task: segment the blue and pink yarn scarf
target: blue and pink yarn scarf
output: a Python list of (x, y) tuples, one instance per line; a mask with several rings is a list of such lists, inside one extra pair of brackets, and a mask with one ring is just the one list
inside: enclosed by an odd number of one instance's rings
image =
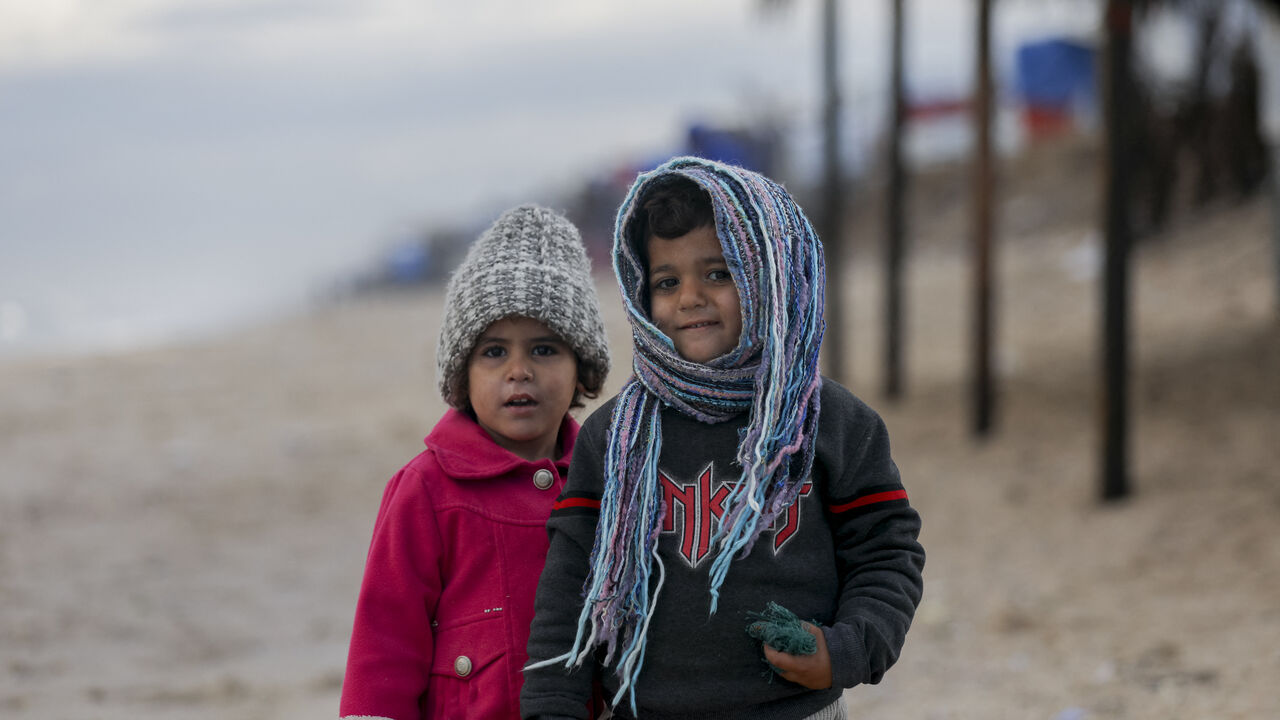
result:
[[(621, 681), (614, 705), (630, 690), (631, 709), (635, 712), (635, 681), (643, 664), (647, 629), (666, 573), (656, 548), (665, 510), (657, 476), (661, 447), (661, 409), (666, 405), (704, 423), (720, 423), (749, 410), (749, 421), (740, 433), (737, 459), (743, 474), (724, 503), (725, 511), (713, 542), (715, 556), (710, 569), (710, 611), (715, 612), (721, 586), (734, 558), (749, 553), (757, 538), (795, 501), (813, 463), (821, 381), (817, 361), (823, 332), (824, 262), (820, 242), (802, 211), (783, 187), (753, 171), (697, 158), (679, 157), (638, 178), (623, 203), (616, 223), (613, 258), (634, 340), (634, 374), (617, 397), (606, 449), (604, 495), (584, 592), (585, 600), (573, 649), (559, 660), (578, 665), (601, 645)], [(710, 195), (718, 239), (741, 301), (742, 334), (734, 350), (703, 365), (678, 356), (672, 341), (655, 327), (645, 309), (647, 275), (641, 252), (645, 238), (632, 236), (632, 221), (651, 183), (672, 174), (690, 179)]]

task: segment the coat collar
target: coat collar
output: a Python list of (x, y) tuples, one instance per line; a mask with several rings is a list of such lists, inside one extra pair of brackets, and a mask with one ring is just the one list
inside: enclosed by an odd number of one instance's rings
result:
[(484, 479), (501, 476), (521, 469), (531, 470), (554, 464), (561, 478), (566, 476), (573, 447), (580, 425), (567, 413), (560, 427), (560, 438), (563, 451), (562, 456), (553, 463), (549, 459), (533, 462), (523, 459), (498, 445), (478, 423), (468, 415), (451, 407), (438, 422), (424, 441), (446, 473), (455, 479)]

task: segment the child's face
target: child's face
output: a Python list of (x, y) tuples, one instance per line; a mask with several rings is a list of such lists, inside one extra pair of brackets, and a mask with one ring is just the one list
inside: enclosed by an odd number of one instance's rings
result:
[(559, 428), (578, 387), (576, 356), (568, 344), (541, 322), (529, 318), (512, 316), (495, 322), (481, 334), (468, 360), (469, 400), (479, 423), (499, 445), (528, 460), (556, 457)]
[(672, 340), (678, 353), (687, 360), (703, 364), (727, 353), (737, 346), (741, 330), (741, 314), (738, 293), (724, 258), (713, 226), (703, 226), (677, 238), (668, 239), (652, 236), (648, 239), (648, 284), (652, 319), (657, 328)]

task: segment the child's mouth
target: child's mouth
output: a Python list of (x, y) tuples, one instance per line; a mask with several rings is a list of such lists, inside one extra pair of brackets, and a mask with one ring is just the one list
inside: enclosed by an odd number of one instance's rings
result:
[(684, 330), (699, 329), (712, 326), (718, 324), (717, 322), (708, 320), (709, 321), (701, 321), (685, 325), (680, 328)]
[(516, 396), (509, 399), (504, 405), (508, 407), (529, 407), (537, 405), (537, 401), (528, 396)]

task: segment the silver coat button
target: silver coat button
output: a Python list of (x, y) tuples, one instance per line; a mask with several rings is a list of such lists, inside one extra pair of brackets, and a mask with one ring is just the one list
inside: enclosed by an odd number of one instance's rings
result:
[(543, 490), (549, 489), (552, 485), (554, 481), (554, 476), (551, 471), (544, 469), (538, 469), (533, 475), (533, 483), (538, 489)]
[(472, 664), (471, 659), (464, 655), (459, 655), (454, 662), (454, 667), (456, 674), (460, 677), (466, 677), (472, 672)]

